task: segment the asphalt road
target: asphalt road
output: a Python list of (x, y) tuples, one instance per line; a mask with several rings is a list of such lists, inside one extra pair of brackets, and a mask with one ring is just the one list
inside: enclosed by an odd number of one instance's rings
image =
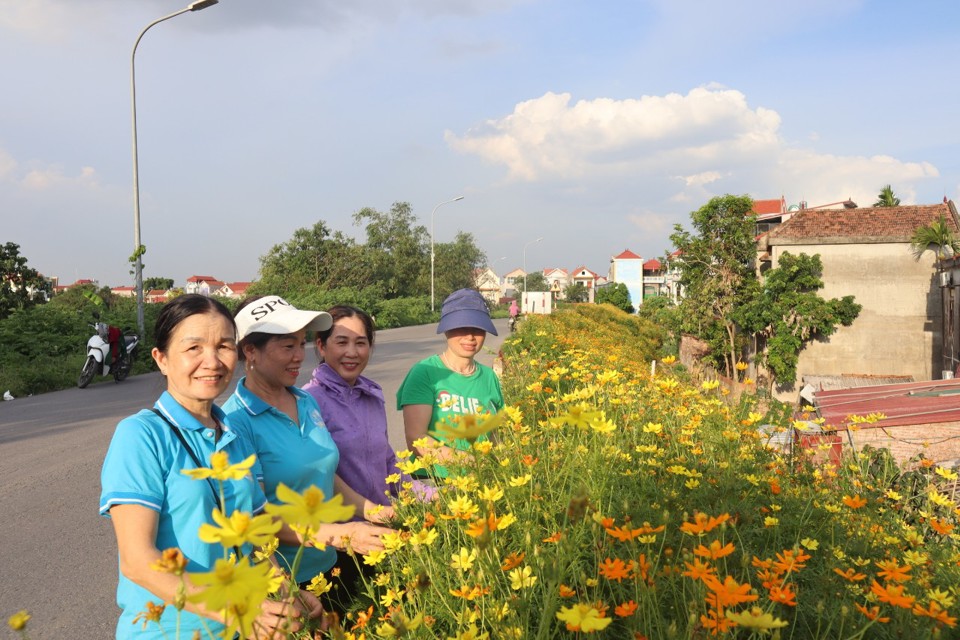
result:
[[(0, 613), (0, 629), (6, 629), (6, 618), (23, 608), (33, 616), (27, 627), (33, 640), (52, 638), (113, 638), (118, 612), (115, 602), (117, 571), (116, 544), (109, 521), (98, 515), (101, 464), (116, 424), (124, 417), (153, 404), (165, 387), (164, 379), (157, 373), (131, 377), (119, 385), (104, 377), (84, 390), (72, 389), (0, 403)], [(434, 324), (382, 331), (377, 334), (374, 352), (366, 375), (380, 383), (385, 391), (391, 443), (398, 449), (405, 448), (401, 417), (391, 402), (407, 370), (415, 362), (443, 349), (443, 341)], [(505, 319), (495, 321), (500, 337), (488, 336), (485, 351), (477, 360), (491, 366), (508, 328)], [(311, 349), (297, 384), (305, 383), (317, 361)]]

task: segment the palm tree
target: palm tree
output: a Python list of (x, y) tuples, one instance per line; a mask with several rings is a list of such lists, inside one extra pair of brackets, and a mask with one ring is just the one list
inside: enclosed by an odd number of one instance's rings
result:
[(928, 250), (934, 251), (938, 260), (952, 256), (960, 252), (960, 241), (954, 235), (952, 229), (948, 226), (944, 215), (940, 214), (937, 220), (927, 225), (922, 225), (915, 230), (910, 240), (911, 250), (916, 260), (919, 261), (922, 255)]
[(890, 184), (884, 186), (878, 196), (878, 200), (872, 205), (875, 207), (894, 207), (900, 205), (900, 200), (894, 193)]

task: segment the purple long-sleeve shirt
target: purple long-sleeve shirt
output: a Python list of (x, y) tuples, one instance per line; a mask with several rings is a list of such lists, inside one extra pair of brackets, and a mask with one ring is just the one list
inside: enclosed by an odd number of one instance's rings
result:
[(400, 484), (388, 484), (385, 477), (398, 472), (396, 455), (389, 442), (383, 391), (380, 385), (361, 375), (351, 387), (328, 364), (321, 364), (313, 371), (312, 379), (302, 388), (314, 397), (319, 405), (322, 417), (340, 452), (340, 460), (337, 473), (351, 488), (371, 501), (383, 505), (390, 505), (389, 496), (396, 495)]

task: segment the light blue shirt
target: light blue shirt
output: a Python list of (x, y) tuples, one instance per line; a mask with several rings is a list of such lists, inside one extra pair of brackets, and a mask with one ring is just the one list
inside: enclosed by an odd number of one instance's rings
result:
[[(217, 559), (226, 557), (222, 545), (201, 543), (197, 534), (201, 523), (213, 523), (211, 513), (216, 507), (212, 485), (208, 481), (191, 479), (180, 471), (197, 467), (168, 423), (151, 411), (144, 410), (119, 422), (107, 453), (101, 475), (100, 514), (110, 517), (109, 509), (116, 505), (135, 504), (154, 510), (158, 515), (156, 547), (161, 550), (177, 546), (188, 560), (187, 572), (210, 572)], [(227, 451), (231, 464), (240, 462), (252, 454), (252, 447), (238, 436), (226, 422), (224, 412), (214, 405), (212, 414), (223, 426), (222, 436), (216, 441), (215, 432), (201, 424), (166, 391), (155, 405), (180, 431), (203, 465), (209, 465), (210, 455), (216, 451)], [(156, 623), (150, 622), (143, 631), (142, 623), (133, 624), (134, 617), (146, 608), (146, 602), (161, 603), (161, 599), (120, 574), (116, 600), (122, 611), (116, 633), (117, 639), (136, 638), (157, 639), (171, 637), (176, 627), (177, 610), (168, 605), (161, 619), (165, 637)], [(266, 500), (252, 474), (243, 479), (223, 482), (226, 515), (236, 510), (254, 513), (263, 510)], [(181, 637), (191, 637), (194, 629), (204, 629), (199, 616), (183, 610), (180, 621)], [(216, 636), (222, 635), (223, 626), (209, 619), (202, 619)], [(249, 554), (250, 547), (241, 550)]]
[[(253, 470), (263, 484), (267, 499), (272, 503), (277, 503), (276, 489), (280, 482), (297, 492), (302, 492), (313, 485), (319, 488), (328, 501), (334, 494), (334, 478), (339, 460), (338, 449), (325, 425), (316, 402), (309, 394), (295, 387), (286, 388), (296, 397), (299, 425), (284, 413), (261, 399), (245, 387), (245, 377), (238, 382), (235, 392), (225, 403), (223, 408), (233, 429), (254, 448), (260, 462)], [(336, 561), (336, 550), (329, 546), (322, 550), (311, 547), (304, 549), (296, 579), (299, 584), (308, 581), (315, 576), (332, 568)], [(278, 551), (287, 564), (284, 568), (291, 569), (298, 547), (281, 545)]]

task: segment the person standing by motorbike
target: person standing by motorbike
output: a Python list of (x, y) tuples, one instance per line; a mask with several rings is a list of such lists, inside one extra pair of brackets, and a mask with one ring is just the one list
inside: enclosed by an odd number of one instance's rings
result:
[(509, 311), (509, 324), (511, 332), (515, 331), (516, 325), (518, 319), (519, 313), (519, 308), (516, 299), (512, 299)]

